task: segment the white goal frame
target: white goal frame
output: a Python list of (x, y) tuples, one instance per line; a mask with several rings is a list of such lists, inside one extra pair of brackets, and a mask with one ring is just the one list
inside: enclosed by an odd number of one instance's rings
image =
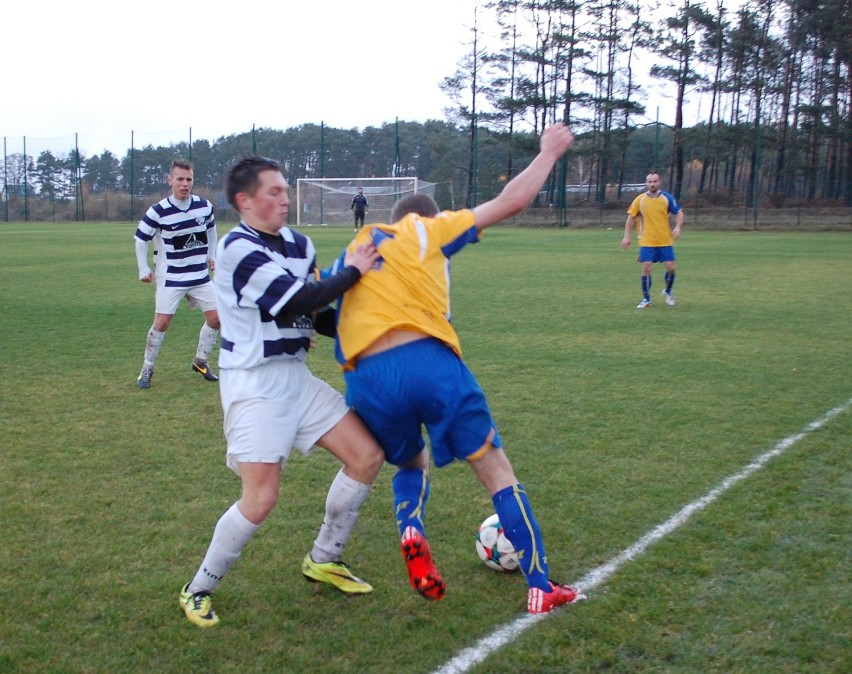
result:
[(296, 226), (335, 226), (340, 225), (353, 226), (354, 216), (351, 210), (351, 203), (357, 192), (358, 188), (362, 188), (369, 203), (364, 223), (388, 223), (392, 206), (398, 199), (409, 194), (422, 192), (434, 197), (435, 184), (420, 180), (416, 177), (396, 177), (356, 178), (298, 178), (296, 188)]

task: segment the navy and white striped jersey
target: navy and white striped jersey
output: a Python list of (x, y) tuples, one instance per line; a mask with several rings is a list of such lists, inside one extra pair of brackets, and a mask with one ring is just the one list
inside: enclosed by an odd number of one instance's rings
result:
[[(147, 243), (159, 236), (155, 257), (157, 278), (167, 287), (193, 287), (210, 282), (208, 267), (209, 242), (212, 237), (215, 246), (215, 224), (213, 207), (210, 201), (192, 194), (188, 207), (183, 209), (173, 203), (171, 198), (166, 198), (150, 207), (138, 225), (134, 238)], [(211, 237), (210, 230), (214, 230)], [(140, 276), (144, 270), (140, 269)]]
[(246, 369), (256, 367), (272, 359), (292, 359), (305, 360), (313, 330), (311, 318), (300, 315), (276, 323), (274, 317), (280, 314), (286, 315), (286, 304), (316, 271), (316, 252), (313, 242), (307, 237), (286, 227), (276, 235), (260, 233), (242, 222), (218, 242), (214, 283), (217, 307), (221, 324), (220, 369)]

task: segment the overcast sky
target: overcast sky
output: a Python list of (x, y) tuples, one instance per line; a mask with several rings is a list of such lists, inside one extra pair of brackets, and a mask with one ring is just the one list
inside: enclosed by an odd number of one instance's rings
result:
[[(287, 128), (310, 122), (345, 129), (380, 125), (386, 122), (442, 119), (450, 102), (438, 87), (443, 78), (453, 74), (469, 40), (474, 0), (364, 0), (355, 3), (338, 0), (148, 0), (130, 3), (102, 0), (18, 0), (4, 4), (2, 43), (5, 61), (1, 82), (0, 133), (6, 140), (8, 153), (19, 152), (25, 135), (28, 155), (37, 156), (44, 148), (58, 154), (73, 150), (76, 132), (81, 153), (88, 156), (109, 149), (122, 156), (130, 144), (132, 130), (136, 147), (183, 141), (204, 138), (209, 140), (262, 127)], [(656, 118), (657, 98), (648, 104), (648, 117)], [(662, 111), (660, 121), (670, 122)]]

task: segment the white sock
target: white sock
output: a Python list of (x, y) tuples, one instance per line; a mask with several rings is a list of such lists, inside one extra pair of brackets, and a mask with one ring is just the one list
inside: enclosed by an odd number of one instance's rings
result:
[(238, 559), (242, 550), (260, 526), (247, 521), (235, 502), (222, 516), (215, 527), (213, 536), (204, 559), (195, 576), (189, 586), (189, 591), (193, 592), (204, 591), (213, 592), (227, 571)]
[(316, 562), (340, 561), (346, 544), (355, 526), (362, 506), (371, 490), (371, 486), (359, 482), (349, 477), (340, 469), (330, 487), (327, 495), (325, 517), (319, 532), (313, 544), (311, 557)]
[(146, 341), (146, 346), (143, 364), (145, 368), (153, 368), (165, 336), (165, 332), (158, 331), (152, 326), (149, 330)]
[(207, 360), (214, 347), (219, 331), (211, 327), (205, 322), (200, 331), (198, 344), (196, 358), (203, 360)]

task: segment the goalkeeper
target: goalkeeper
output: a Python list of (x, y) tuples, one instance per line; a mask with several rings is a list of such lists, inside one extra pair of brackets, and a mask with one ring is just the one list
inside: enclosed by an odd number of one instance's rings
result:
[(363, 227), (366, 213), (369, 206), (367, 198), (363, 193), (363, 188), (359, 187), (356, 196), (352, 199), (351, 208), (354, 214), (354, 231), (357, 232)]

